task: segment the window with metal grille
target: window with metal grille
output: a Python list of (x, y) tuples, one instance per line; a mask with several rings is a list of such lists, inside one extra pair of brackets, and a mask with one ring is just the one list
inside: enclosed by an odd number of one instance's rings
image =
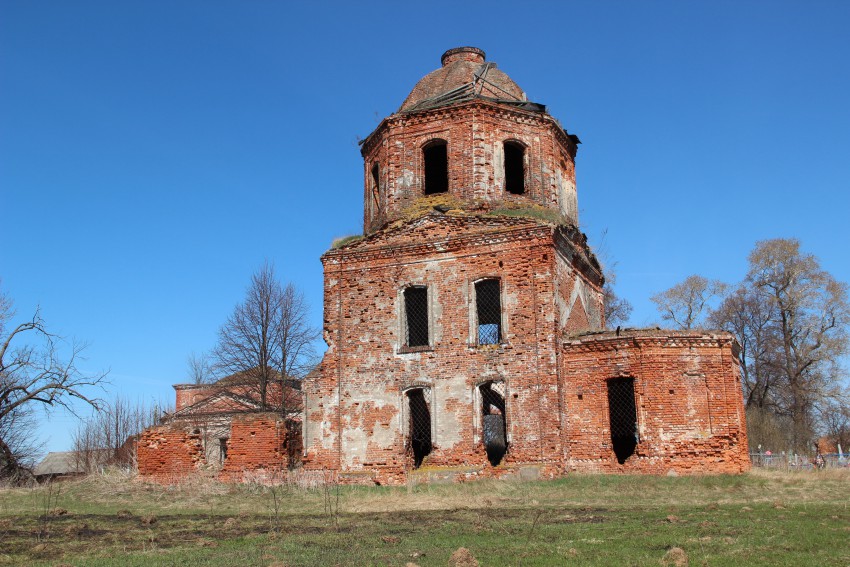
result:
[(427, 288), (424, 286), (415, 286), (404, 289), (404, 294), (406, 346), (410, 347), (429, 346), (428, 312), (428, 307)]
[(448, 167), (447, 144), (445, 140), (434, 140), (427, 145), (423, 149), (425, 184), (425, 194), (430, 194), (443, 193), (448, 191)]
[(504, 142), (504, 162), (505, 190), (510, 193), (515, 194), (523, 194), (525, 190), (524, 183), (524, 148), (521, 144), (514, 142)]
[(423, 389), (419, 388), (410, 390), (406, 393), (409, 412), (409, 430), (407, 449), (412, 455), (414, 468), (420, 467), (424, 459), (432, 451), (431, 424), (431, 417), (427, 402), (425, 398)]
[(484, 345), (499, 344), (502, 338), (501, 323), (500, 281), (496, 279), (489, 279), (476, 282), (475, 287), (476, 302), (478, 345)]
[(483, 441), (489, 462), (494, 466), (498, 465), (505, 456), (507, 449), (505, 414), (505, 398), (496, 388), (504, 388), (504, 383), (487, 382), (478, 387), (482, 403)]
[(634, 454), (638, 441), (638, 432), (634, 385), (634, 378), (614, 378), (607, 381), (609, 413), (612, 447), (619, 463), (623, 464), (628, 458)]

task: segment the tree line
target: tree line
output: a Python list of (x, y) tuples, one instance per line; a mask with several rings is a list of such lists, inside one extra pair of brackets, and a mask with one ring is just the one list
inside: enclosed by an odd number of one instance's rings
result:
[(665, 322), (679, 329), (706, 327), (722, 329), (733, 333), (739, 341), (743, 391), (751, 449), (781, 450), (810, 453), (819, 438), (825, 436), (834, 444), (850, 448), (850, 392), (842, 362), (848, 353), (848, 328), (850, 321), (847, 284), (839, 281), (823, 269), (815, 256), (802, 250), (798, 239), (774, 239), (757, 242), (748, 258), (748, 271), (741, 282), (731, 286), (696, 274), (651, 298)]

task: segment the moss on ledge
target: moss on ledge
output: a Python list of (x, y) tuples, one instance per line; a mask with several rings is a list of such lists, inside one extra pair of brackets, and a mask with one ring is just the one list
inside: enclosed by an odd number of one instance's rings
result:
[(359, 234), (357, 235), (350, 235), (334, 239), (331, 245), (331, 249), (338, 249), (343, 247), (349, 244), (352, 244), (361, 240), (366, 236)]
[(554, 210), (537, 205), (530, 206), (513, 208), (514, 207), (503, 207), (491, 210), (485, 213), (484, 216), (500, 216), (532, 218), (557, 225), (564, 225), (569, 224), (559, 211)]

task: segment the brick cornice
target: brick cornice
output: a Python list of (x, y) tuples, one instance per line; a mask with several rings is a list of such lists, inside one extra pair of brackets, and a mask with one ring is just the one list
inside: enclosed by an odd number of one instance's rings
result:
[[(483, 112), (498, 119), (523, 124), (537, 124), (543, 127), (548, 127), (554, 132), (556, 137), (569, 154), (574, 157), (577, 149), (576, 143), (564, 129), (556, 119), (546, 112), (532, 111), (482, 99), (477, 99), (448, 106), (435, 108), (412, 113), (396, 113), (382, 120), (378, 127), (363, 140), (361, 147), (361, 155), (368, 156), (383, 137), (379, 134), (386, 130), (444, 121), (457, 121), (461, 116), (475, 112)], [(477, 114), (476, 120), (482, 119), (482, 114)]]
[(667, 335), (663, 331), (654, 331), (648, 335), (632, 334), (628, 336), (613, 336), (607, 332), (601, 334), (567, 338), (562, 343), (562, 348), (574, 352), (593, 352), (612, 351), (628, 349), (640, 349), (649, 347), (668, 348), (676, 348), (689, 347), (702, 348), (735, 347), (738, 343), (731, 334), (725, 332), (701, 334), (680, 335), (675, 331), (670, 331)]
[(344, 249), (327, 251), (321, 258), (324, 265), (354, 262), (365, 262), (390, 258), (395, 260), (414, 256), (419, 257), (431, 254), (451, 252), (472, 248), (536, 239), (551, 239), (554, 231), (553, 226), (543, 224), (535, 226), (527, 226), (500, 228), (494, 228), (485, 232), (477, 232), (470, 234), (456, 235), (408, 244), (392, 244), (373, 246), (363, 243), (355, 249)]

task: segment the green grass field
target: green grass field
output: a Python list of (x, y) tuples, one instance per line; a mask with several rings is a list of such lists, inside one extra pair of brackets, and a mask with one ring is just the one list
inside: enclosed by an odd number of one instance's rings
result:
[(254, 485), (223, 485), (198, 478), (170, 488), (147, 484), (117, 474), (26, 489), (0, 489), (0, 565), (288, 565), (446, 565), (457, 548), (466, 547), (481, 565), (683, 565), (683, 556), (667, 553), (672, 548), (682, 549), (689, 565), (850, 565), (850, 470), (789, 473), (754, 472), (744, 476), (674, 477), (573, 475), (560, 480), (541, 482), (480, 481), (464, 484), (389, 488), (336, 487), (314, 490)]

